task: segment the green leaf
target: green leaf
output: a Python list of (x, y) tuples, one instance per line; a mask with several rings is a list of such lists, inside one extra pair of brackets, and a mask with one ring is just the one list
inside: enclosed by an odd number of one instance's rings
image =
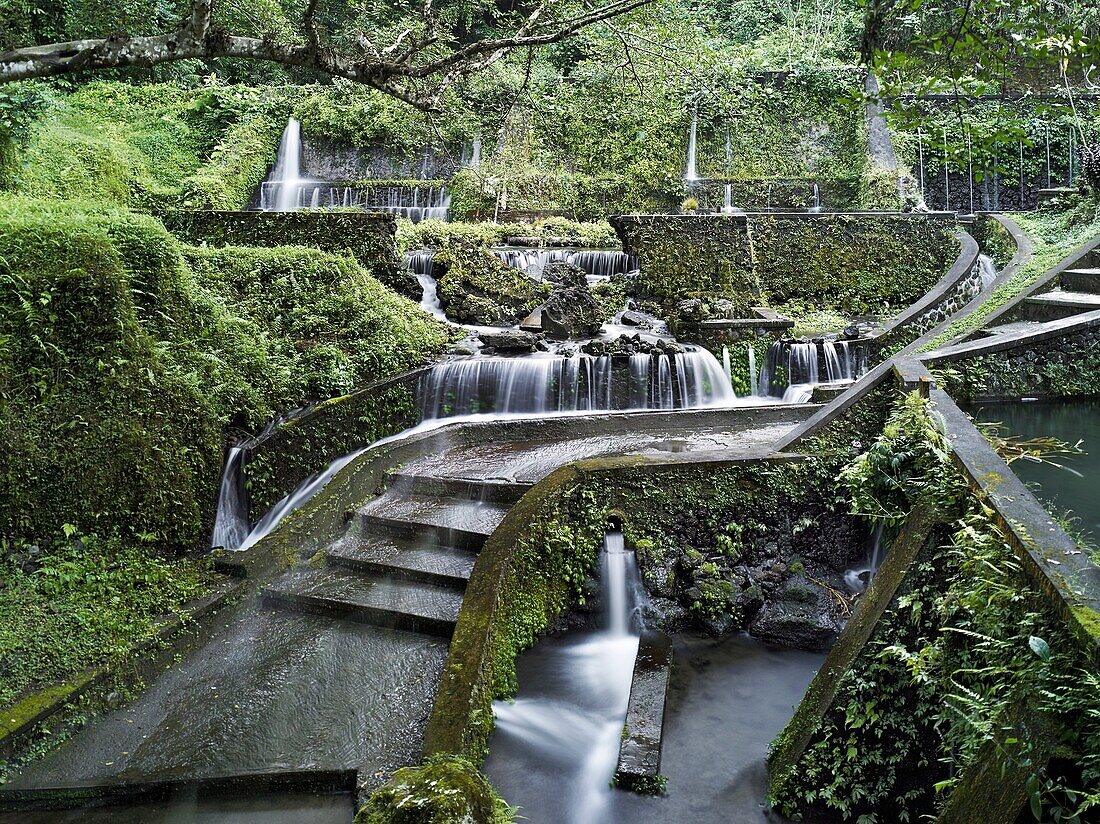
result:
[(1036, 636), (1030, 636), (1028, 643), (1030, 648), (1039, 658), (1045, 662), (1050, 661), (1051, 650), (1048, 643), (1040, 637)]

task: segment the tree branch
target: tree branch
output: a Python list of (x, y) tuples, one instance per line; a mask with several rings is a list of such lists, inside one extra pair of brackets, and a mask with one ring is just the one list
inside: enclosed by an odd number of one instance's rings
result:
[(423, 2), (424, 34), (416, 35), (404, 30), (389, 47), (380, 50), (364, 33), (359, 36), (360, 53), (353, 58), (338, 53), (324, 44), (315, 19), (319, 0), (309, 0), (303, 18), (305, 43), (282, 43), (271, 37), (259, 38), (229, 34), (211, 26), (213, 0), (194, 0), (190, 14), (173, 34), (134, 37), (122, 35), (21, 48), (0, 53), (0, 83), (57, 76), (72, 72), (149, 66), (189, 59), (208, 60), (230, 57), (264, 61), (290, 66), (310, 68), (370, 86), (422, 109), (436, 108), (448, 88), (461, 78), (484, 69), (513, 50), (557, 43), (592, 25), (640, 8), (652, 0), (614, 0), (560, 21), (543, 17), (550, 4), (542, 1), (510, 36), (479, 40), (440, 55), (432, 0)]

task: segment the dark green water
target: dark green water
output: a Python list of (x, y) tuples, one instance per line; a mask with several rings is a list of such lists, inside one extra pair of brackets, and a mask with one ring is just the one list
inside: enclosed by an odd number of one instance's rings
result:
[(1034, 488), (1038, 496), (1057, 510), (1069, 510), (1080, 519), (1079, 527), (1093, 543), (1100, 542), (1100, 429), (1100, 401), (1066, 401), (1001, 404), (994, 404), (969, 410), (977, 420), (1003, 422), (1002, 432), (1021, 437), (1054, 436), (1073, 444), (1080, 440), (1086, 454), (1054, 459), (1075, 472), (1018, 459), (1011, 466), (1018, 476)]

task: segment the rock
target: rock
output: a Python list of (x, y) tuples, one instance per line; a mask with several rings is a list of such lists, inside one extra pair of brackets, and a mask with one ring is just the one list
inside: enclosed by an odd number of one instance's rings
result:
[(658, 597), (650, 597), (643, 609), (643, 618), (646, 626), (655, 626), (668, 633), (683, 631), (690, 625), (690, 617), (687, 609), (673, 599)]
[(537, 333), (542, 331), (542, 307), (538, 306), (520, 323), (520, 329), (529, 332)]
[(625, 310), (620, 317), (620, 323), (624, 325), (647, 328), (650, 328), (650, 322), (646, 315), (633, 310)]
[(566, 261), (551, 261), (544, 266), (542, 273), (543, 280), (556, 284), (560, 284), (566, 287), (574, 287), (587, 286), (587, 278), (584, 270)]
[(816, 651), (826, 650), (834, 643), (842, 627), (835, 605), (830, 595), (821, 587), (808, 581), (804, 575), (797, 574), (790, 577), (773, 599), (764, 604), (750, 624), (750, 633), (761, 640), (793, 648)]
[(539, 341), (538, 336), (527, 331), (508, 330), (494, 333), (479, 333), (479, 338), (485, 346), (490, 347), (499, 352), (534, 352)]
[(705, 307), (702, 300), (695, 298), (678, 301), (676, 309), (677, 314), (681, 320), (696, 321), (704, 319), (705, 313)]
[(542, 307), (542, 329), (551, 337), (563, 340), (573, 338), (588, 337), (599, 332), (602, 324), (602, 316), (601, 307), (586, 287), (571, 287), (555, 291)]

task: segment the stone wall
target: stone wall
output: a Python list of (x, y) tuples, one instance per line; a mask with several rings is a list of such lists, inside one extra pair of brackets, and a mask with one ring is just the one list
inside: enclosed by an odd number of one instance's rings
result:
[(943, 215), (888, 214), (776, 213), (735, 217), (676, 215), (620, 217), (612, 220), (627, 250), (639, 256), (641, 267), (639, 287), (664, 304), (695, 294), (717, 295), (733, 302), (737, 314), (746, 315), (756, 305), (778, 306), (792, 301), (854, 313), (887, 313), (899, 311), (918, 300), (944, 276), (957, 256), (953, 219)]
[(389, 214), (359, 212), (323, 212), (301, 211), (283, 213), (251, 211), (232, 212), (204, 211), (173, 211), (159, 215), (170, 231), (190, 243), (214, 246), (307, 246), (334, 253), (350, 253), (379, 280), (401, 291), (402, 281), (405, 271), (399, 256), (396, 241), (396, 220)]
[[(966, 349), (932, 361), (938, 366), (946, 367), (944, 385), (956, 399), (968, 402), (1015, 400), (1025, 397), (1042, 398), (1100, 396), (1100, 317), (1092, 322), (1069, 327), (1062, 333), (1037, 339), (1033, 336), (999, 342), (997, 347), (989, 346), (984, 352), (980, 349)], [(983, 343), (979, 340), (968, 346), (975, 347)]]

